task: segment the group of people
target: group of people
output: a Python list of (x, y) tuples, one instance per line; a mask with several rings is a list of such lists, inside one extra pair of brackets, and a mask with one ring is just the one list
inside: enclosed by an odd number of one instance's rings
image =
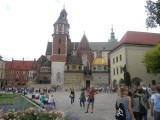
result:
[(39, 100), (44, 104), (53, 105), (55, 107), (56, 107), (55, 100), (53, 96), (54, 95), (47, 95), (49, 94), (44, 95), (43, 93), (39, 96)]
[[(83, 87), (79, 97), (80, 103), (80, 108), (83, 108), (81, 107), (85, 108), (85, 103), (87, 100), (88, 105), (87, 103), (87, 109), (85, 113), (88, 113), (88, 111), (91, 104), (91, 113), (93, 113), (94, 103), (95, 98), (95, 94), (97, 94), (97, 92), (94, 88), (93, 86), (89, 87), (85, 88), (87, 89), (84, 88)], [(71, 104), (75, 103), (74, 102), (75, 97), (75, 93), (73, 87), (70, 92), (70, 95), (69, 95), (71, 99)]]
[[(154, 120), (160, 120), (160, 87), (159, 85), (156, 89), (156, 93), (150, 95), (146, 88), (143, 87), (143, 83), (142, 81), (139, 85), (133, 88), (132, 89), (132, 90), (128, 88), (129, 87), (124, 85), (120, 86), (118, 96), (119, 96), (117, 100), (116, 99), (116, 104), (115, 106), (117, 111), (118, 111), (119, 115), (117, 117), (117, 113), (116, 114), (116, 118), (119, 120), (121, 120), (122, 118), (118, 117), (122, 115), (124, 116), (123, 120), (147, 120), (148, 110), (149, 108), (152, 116), (154, 117)], [(122, 113), (121, 114), (118, 110), (121, 109)], [(124, 107), (124, 113), (123, 111), (122, 107), (123, 109)]]

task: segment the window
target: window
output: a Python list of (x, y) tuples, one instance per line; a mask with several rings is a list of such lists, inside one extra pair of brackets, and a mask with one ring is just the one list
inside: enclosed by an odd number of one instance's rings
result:
[(104, 67), (104, 70), (106, 70), (106, 67)]
[(79, 70), (81, 70), (81, 66), (79, 66)]
[(113, 75), (115, 75), (115, 68), (113, 68)]
[(57, 75), (56, 79), (57, 77), (57, 81), (60, 81), (60, 72), (58, 72)]
[(11, 69), (10, 74), (14, 74), (14, 70), (13, 72)]
[(116, 57), (116, 62), (118, 62), (118, 57)]
[(69, 70), (69, 66), (67, 66), (67, 70)]
[(116, 68), (117, 74), (118, 76), (119, 73), (118, 68)]
[(120, 61), (122, 61), (122, 55), (120, 55)]
[(19, 74), (19, 71), (16, 71), (16, 74)]
[(156, 80), (152, 80), (152, 85), (156, 85)]
[(60, 47), (58, 50), (58, 54), (60, 54)]
[(84, 66), (87, 66), (87, 56), (88, 55), (84, 54), (82, 56), (82, 62)]
[(113, 57), (113, 65), (115, 63), (115, 59)]

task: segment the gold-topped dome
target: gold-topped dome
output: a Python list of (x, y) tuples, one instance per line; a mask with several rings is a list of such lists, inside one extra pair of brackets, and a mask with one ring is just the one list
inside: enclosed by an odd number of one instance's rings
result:
[(106, 65), (106, 62), (104, 58), (95, 58), (93, 61), (92, 65)]

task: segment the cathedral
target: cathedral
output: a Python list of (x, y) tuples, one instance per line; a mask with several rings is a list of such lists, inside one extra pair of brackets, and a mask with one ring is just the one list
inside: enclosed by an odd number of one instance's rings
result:
[(65, 9), (62, 9), (59, 16), (57, 20), (53, 25), (54, 29), (52, 36), (53, 38), (52, 42), (48, 42), (46, 51), (46, 55), (47, 59), (51, 62), (51, 84), (54, 85), (58, 85), (63, 87), (64, 89), (69, 88), (80, 89), (84, 87), (87, 87), (91, 85), (97, 86), (106, 86), (110, 84), (110, 75), (109, 58), (108, 54), (117, 43), (117, 39), (115, 39), (115, 34), (114, 36), (113, 27), (111, 30), (111, 34), (109, 40), (105, 42), (99, 42), (100, 40), (96, 42), (89, 42), (85, 33), (83, 34), (81, 39), (80, 42), (73, 42), (71, 41), (69, 33), (70, 25), (67, 18), (67, 13)]

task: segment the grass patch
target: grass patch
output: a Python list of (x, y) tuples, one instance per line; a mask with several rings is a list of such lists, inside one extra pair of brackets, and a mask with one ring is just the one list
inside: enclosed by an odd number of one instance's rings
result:
[(19, 104), (17, 105), (21, 106), (19, 107), (23, 109), (31, 107), (37, 107), (32, 103), (30, 102), (19, 94), (13, 93), (15, 94), (11, 94), (3, 93), (4, 94), (0, 94), (0, 104), (7, 104), (5, 105), (14, 104), (15, 104), (15, 102)]
[(12, 104), (17, 96), (19, 95), (17, 94), (0, 94), (0, 103), (8, 104)]

